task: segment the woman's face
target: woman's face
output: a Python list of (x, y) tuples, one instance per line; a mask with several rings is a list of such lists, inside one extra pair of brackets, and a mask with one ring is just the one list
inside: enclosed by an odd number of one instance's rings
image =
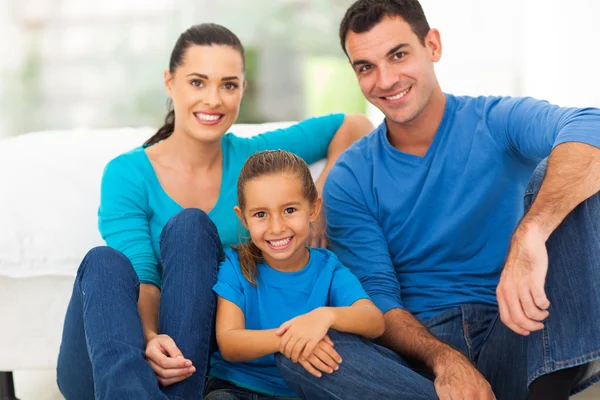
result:
[(223, 135), (237, 119), (245, 85), (242, 55), (232, 47), (221, 45), (205, 46), (191, 45), (185, 52), (182, 63), (177, 67), (173, 74), (165, 70), (165, 84), (168, 95), (172, 99), (175, 113), (175, 129), (174, 134), (185, 134), (204, 142), (212, 142), (219, 141)]

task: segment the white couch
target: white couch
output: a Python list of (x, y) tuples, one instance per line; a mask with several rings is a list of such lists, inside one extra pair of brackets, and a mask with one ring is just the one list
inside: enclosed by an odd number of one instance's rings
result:
[[(65, 311), (70, 297), (75, 274), (81, 260), (88, 250), (103, 243), (97, 228), (97, 213), (101, 175), (106, 162), (119, 154), (140, 145), (155, 132), (152, 128), (131, 129), (50, 131), (34, 133), (0, 140), (0, 371), (26, 370), (55, 368)], [(240, 136), (247, 136), (286, 126), (291, 123), (270, 123), (253, 125), (236, 125), (231, 130)], [(324, 165), (323, 161), (310, 166), (316, 175)]]

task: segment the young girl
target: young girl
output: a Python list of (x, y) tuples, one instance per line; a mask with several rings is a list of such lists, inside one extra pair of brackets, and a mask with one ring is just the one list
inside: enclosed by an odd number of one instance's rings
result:
[(228, 251), (225, 260), (221, 265), (214, 290), (218, 295), (216, 333), (219, 351), (212, 356), (210, 378), (205, 392), (210, 393), (205, 399), (245, 399), (257, 396), (272, 397), (298, 397), (280, 377), (273, 354), (280, 352), (295, 362), (299, 362), (308, 372), (318, 377), (325, 373), (333, 373), (342, 361), (327, 334), (329, 329), (357, 334), (370, 339), (380, 336), (384, 330), (383, 316), (370, 300), (356, 277), (340, 263), (334, 254), (326, 250), (306, 247), (310, 225), (319, 215), (322, 200), (319, 196), (308, 167), (303, 160), (289, 152), (279, 150), (259, 152), (249, 158), (243, 167), (238, 182), (238, 205), (234, 210), (250, 234), (250, 241)]

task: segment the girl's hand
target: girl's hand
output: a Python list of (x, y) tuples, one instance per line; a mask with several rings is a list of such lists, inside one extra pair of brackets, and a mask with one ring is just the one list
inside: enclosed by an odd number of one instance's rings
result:
[(333, 343), (327, 335), (320, 341), (311, 355), (306, 359), (300, 359), (299, 362), (309, 373), (319, 378), (322, 376), (322, 372), (331, 373), (339, 369), (339, 365), (342, 361), (342, 360), (338, 353), (333, 349)]
[(283, 335), (280, 344), (279, 351), (295, 363), (302, 359), (307, 360), (313, 352), (319, 343), (326, 335), (333, 322), (333, 315), (326, 307), (321, 307), (283, 323), (276, 332), (277, 335)]
[(184, 380), (191, 376), (196, 370), (192, 364), (191, 360), (185, 359), (173, 340), (173, 339), (166, 335), (157, 335), (148, 342), (145, 353), (147, 361), (155, 373), (160, 384), (165, 387)]

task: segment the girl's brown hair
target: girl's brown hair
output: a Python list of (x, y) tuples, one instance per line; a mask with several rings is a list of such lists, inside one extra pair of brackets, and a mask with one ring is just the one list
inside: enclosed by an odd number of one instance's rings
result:
[[(299, 157), (292, 153), (282, 150), (266, 150), (254, 154), (246, 161), (239, 176), (237, 185), (238, 205), (242, 212), (242, 217), (246, 207), (245, 190), (246, 183), (254, 179), (267, 175), (282, 173), (288, 173), (296, 175), (302, 185), (305, 198), (313, 205), (318, 200), (318, 193), (309, 168), (307, 164)], [(262, 254), (259, 248), (250, 240), (233, 247), (237, 252), (243, 275), (249, 282), (255, 286), (257, 285), (256, 278), (258, 274), (257, 263), (263, 260)]]

